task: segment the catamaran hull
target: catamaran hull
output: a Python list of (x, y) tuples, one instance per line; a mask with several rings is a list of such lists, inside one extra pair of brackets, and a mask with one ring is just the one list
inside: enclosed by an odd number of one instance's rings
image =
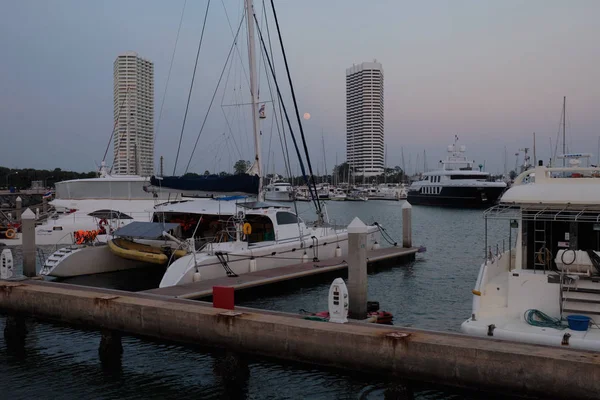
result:
[(64, 278), (125, 270), (143, 267), (147, 267), (150, 264), (143, 262), (130, 260), (122, 258), (112, 253), (107, 245), (101, 245), (97, 246), (81, 246), (77, 247), (73, 246), (66, 248), (60, 249), (53, 253), (46, 261), (40, 272), (40, 275)]
[[(227, 276), (226, 267), (238, 275), (257, 271), (298, 264), (304, 261), (310, 261), (314, 259), (325, 260), (333, 258), (340, 254), (343, 256), (348, 254), (348, 235), (346, 231), (335, 234), (319, 237), (318, 245), (309, 238), (304, 240), (304, 248), (299, 240), (251, 248), (244, 250), (233, 250), (227, 253), (223, 252), (222, 262), (214, 252), (209, 254), (205, 253), (190, 254), (178, 260), (169, 266), (159, 286), (166, 287), (190, 283), (196, 280), (214, 279)], [(380, 233), (377, 227), (369, 227), (367, 245), (368, 249), (372, 249), (374, 244), (380, 240)]]

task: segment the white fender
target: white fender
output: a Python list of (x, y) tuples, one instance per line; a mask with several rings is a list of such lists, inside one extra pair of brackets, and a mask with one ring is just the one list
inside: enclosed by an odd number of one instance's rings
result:
[(197, 282), (201, 280), (201, 273), (199, 272), (195, 272), (192, 277), (192, 281), (195, 282)]
[(349, 302), (348, 295), (348, 291), (344, 281), (342, 278), (336, 278), (330, 287), (328, 300), (329, 312), (329, 322), (340, 323), (347, 323), (348, 307)]
[(335, 250), (335, 257), (341, 257), (342, 255), (342, 249), (338, 246), (340, 245), (338, 245)]
[(251, 258), (253, 259), (250, 259), (250, 272), (256, 272), (257, 270), (257, 262), (255, 258)]

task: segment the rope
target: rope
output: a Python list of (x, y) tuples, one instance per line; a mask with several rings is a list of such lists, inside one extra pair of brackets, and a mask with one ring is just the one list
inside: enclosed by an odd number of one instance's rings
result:
[(530, 309), (524, 312), (524, 320), (530, 325), (540, 327), (544, 327), (558, 329), (562, 330), (568, 328), (562, 324), (562, 320), (559, 318), (555, 318), (551, 317), (544, 313), (538, 310), (534, 309)]
[(169, 83), (177, 47), (178, 42), (182, 25), (184, 14), (187, 2), (187, 0), (185, 0), (184, 3), (180, 19), (173, 52), (168, 73), (167, 79), (165, 84), (165, 88), (163, 94), (159, 113), (156, 130), (156, 134), (154, 136), (154, 142), (155, 144), (158, 135), (161, 121), (162, 117), (165, 100)]
[[(281, 49), (284, 63), (290, 87), (290, 93), (291, 93), (301, 137), (305, 155), (307, 164), (315, 193), (317, 196), (316, 180), (315, 180), (312, 166), (309, 154), (303, 127), (298, 108), (297, 101), (288, 63), (280, 28), (273, 0), (270, 1), (274, 19), (276, 26)], [(322, 219), (322, 212), (320, 203), (317, 200), (317, 210), (319, 214), (319, 218)], [(261, 35), (261, 42), (262, 40), (262, 33)], [(256, 21), (256, 16), (254, 16), (254, 17)]]
[(187, 100), (185, 112), (182, 126), (179, 141), (178, 148), (174, 165), (173, 172), (173, 176), (175, 174), (183, 136), (185, 126), (190, 103), (197, 67), (200, 52), (204, 34), (210, 4), (210, 0), (208, 0), (203, 24), (195, 62), (192, 78)]
[[(285, 117), (299, 162), (303, 177), (310, 193), (319, 217), (319, 219), (322, 219), (322, 213), (320, 203), (318, 202), (316, 186), (313, 189), (314, 183), (314, 178), (313, 183), (311, 187), (311, 183), (307, 176), (299, 147), (292, 129), (291, 123), (287, 109), (284, 104), (282, 104)], [(254, 16), (256, 23), (260, 41), (265, 54), (265, 57), (268, 63), (271, 74), (273, 78), (273, 82), (277, 90), (277, 94), (281, 102), (282, 94), (275, 74), (273, 65), (267, 51), (266, 45), (255, 15)]]
[(191, 162), (197, 147), (200, 137), (202, 133), (207, 120), (215, 98), (222, 80), (224, 74), (234, 48), (236, 47), (237, 42), (237, 38), (242, 25), (244, 19), (242, 18), (232, 45), (227, 56), (225, 63), (222, 70), (218, 81), (214, 91), (207, 111), (198, 134), (188, 162), (185, 171), (187, 174)]
[(397, 246), (397, 242), (393, 240), (393, 238), (389, 234), (379, 223), (375, 222), (373, 224), (378, 227), (383, 239), (389, 244), (393, 246)]

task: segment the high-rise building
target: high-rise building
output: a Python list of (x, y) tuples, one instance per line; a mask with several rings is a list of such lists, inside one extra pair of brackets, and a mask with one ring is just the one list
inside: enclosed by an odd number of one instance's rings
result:
[(347, 160), (354, 173), (359, 175), (370, 176), (381, 175), (384, 171), (384, 101), (383, 72), (382, 65), (374, 61), (354, 65), (346, 70), (346, 136)]
[(114, 63), (114, 119), (115, 125), (113, 174), (132, 174), (146, 176), (153, 174), (154, 158), (154, 71), (152, 62), (140, 57), (134, 52), (127, 52), (118, 56)]

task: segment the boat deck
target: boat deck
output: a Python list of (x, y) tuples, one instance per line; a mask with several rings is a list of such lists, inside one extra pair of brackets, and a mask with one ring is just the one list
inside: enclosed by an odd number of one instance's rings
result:
[[(236, 290), (246, 289), (273, 284), (285, 281), (347, 269), (347, 264), (343, 256), (314, 262), (312, 261), (293, 265), (246, 273), (236, 277), (225, 277), (203, 280), (187, 284), (149, 290), (142, 292), (151, 294), (188, 299), (197, 299), (212, 296), (212, 287), (217, 286), (223, 286), (232, 287)], [(367, 256), (368, 264), (380, 263), (385, 261), (392, 262), (408, 257), (413, 257), (420, 249), (416, 247), (407, 248), (391, 247), (368, 251)]]

